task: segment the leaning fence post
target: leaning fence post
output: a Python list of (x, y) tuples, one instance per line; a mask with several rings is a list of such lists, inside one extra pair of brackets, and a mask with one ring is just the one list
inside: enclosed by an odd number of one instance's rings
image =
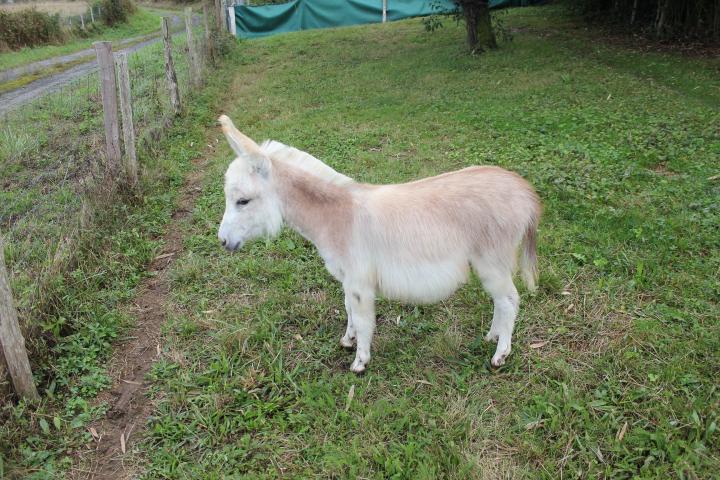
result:
[(174, 114), (177, 115), (181, 112), (181, 104), (176, 74), (172, 57), (172, 39), (170, 31), (170, 19), (167, 17), (163, 17), (161, 21), (163, 41), (164, 45), (165, 69), (171, 104)]
[(16, 393), (24, 398), (33, 399), (39, 398), (37, 390), (33, 379), (25, 344), (20, 328), (10, 286), (9, 276), (4, 259), (4, 242), (0, 235), (0, 352), (3, 356)]
[(130, 187), (136, 187), (138, 179), (138, 168), (135, 144), (135, 137), (133, 120), (132, 115), (132, 105), (127, 55), (124, 51), (116, 54), (116, 64), (118, 68), (119, 89), (119, 93), (122, 121), (123, 137), (125, 149), (125, 171)]
[(84, 14), (81, 13), (80, 16), (81, 26), (82, 30), (85, 30)]
[(192, 9), (188, 6), (185, 10), (185, 14), (186, 36), (190, 67), (191, 84), (196, 87), (200, 85), (200, 69), (198, 59), (198, 54), (192, 30)]
[(112, 51), (111, 42), (107, 41), (101, 41), (92, 43), (95, 49), (100, 70), (100, 77), (102, 88), (102, 97), (107, 155), (110, 169), (113, 174), (118, 173), (121, 160), (120, 141), (118, 118), (117, 92), (115, 71)]

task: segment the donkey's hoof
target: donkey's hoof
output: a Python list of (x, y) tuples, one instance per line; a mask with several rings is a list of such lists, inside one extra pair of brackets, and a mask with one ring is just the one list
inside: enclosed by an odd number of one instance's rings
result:
[(350, 370), (355, 373), (357, 374), (361, 374), (365, 372), (366, 367), (365, 363), (360, 360), (357, 357), (351, 365)]
[(508, 353), (496, 353), (493, 357), (491, 361), (491, 365), (496, 368), (501, 366), (504, 365), (506, 359), (508, 355)]
[(347, 336), (343, 336), (340, 340), (340, 342), (341, 346), (348, 349), (352, 349), (354, 346), (354, 339), (352, 338), (348, 338)]

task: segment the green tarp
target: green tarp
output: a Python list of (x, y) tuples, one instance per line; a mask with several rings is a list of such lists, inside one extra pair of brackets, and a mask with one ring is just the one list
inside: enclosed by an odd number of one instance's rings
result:
[[(237, 37), (250, 38), (308, 29), (326, 28), (382, 22), (382, 14), (383, 0), (294, 0), (287, 3), (256, 6), (235, 5), (234, 9)], [(452, 0), (387, 0), (387, 19), (391, 21), (414, 17), (426, 16), (435, 13), (455, 11), (456, 5)], [(490, 7), (495, 8), (529, 3), (533, 0), (490, 0)]]

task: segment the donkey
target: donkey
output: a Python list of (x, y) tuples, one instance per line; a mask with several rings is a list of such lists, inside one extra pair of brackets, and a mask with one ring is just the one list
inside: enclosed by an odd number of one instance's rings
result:
[(491, 364), (496, 367), (503, 365), (511, 350), (511, 338), (519, 306), (519, 296), (513, 281), (519, 248), (521, 276), (529, 290), (534, 290), (536, 278), (536, 235), (541, 209), (538, 196), (528, 182), (516, 174), (497, 167), (472, 167), (404, 184), (372, 185), (355, 182), (309, 154), (275, 141), (267, 141), (260, 146), (239, 131), (226, 115), (218, 118), (228, 142), (238, 157), (230, 163), (225, 176), (225, 210), (218, 234), (222, 246), (229, 251), (237, 251), (247, 240), (278, 234), (284, 222), (315, 245), (328, 270), (344, 287), (347, 328), (339, 343), (350, 349), (356, 341), (356, 356), (349, 369), (360, 374), (368, 365), (375, 326), (375, 296), (381, 294), (388, 298), (411, 303), (432, 303), (445, 299), (467, 280), (471, 265), (494, 302), (494, 314), (486, 340), (498, 342)]

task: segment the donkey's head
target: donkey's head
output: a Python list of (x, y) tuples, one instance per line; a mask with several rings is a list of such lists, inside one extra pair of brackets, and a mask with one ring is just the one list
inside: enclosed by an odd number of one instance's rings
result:
[(272, 184), (271, 160), (255, 142), (236, 129), (232, 121), (223, 114), (219, 119), (228, 142), (237, 156), (231, 163), (225, 174), (225, 210), (218, 234), (221, 243), (229, 251), (237, 250), (247, 241), (264, 236), (271, 236), (278, 233), (282, 225), (282, 215), (279, 201)]

